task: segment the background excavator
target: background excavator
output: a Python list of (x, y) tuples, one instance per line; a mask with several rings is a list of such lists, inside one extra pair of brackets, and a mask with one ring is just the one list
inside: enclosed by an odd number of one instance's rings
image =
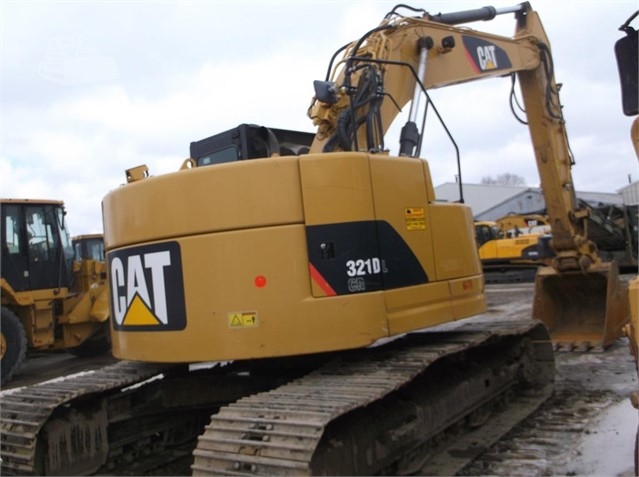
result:
[[(552, 233), (547, 217), (539, 214), (511, 214), (493, 221), (476, 221), (475, 226), (478, 249), (486, 283), (498, 283), (524, 281), (534, 281), (538, 266), (551, 266), (554, 253), (550, 244)], [(635, 273), (638, 264), (639, 234), (638, 206), (634, 204), (624, 204), (595, 207), (584, 201), (579, 201), (579, 207), (587, 212), (588, 220), (587, 225), (588, 235), (596, 246), (600, 259), (605, 262), (615, 261), (621, 273)]]
[[(577, 207), (570, 171), (572, 164), (553, 71), (551, 49), (538, 15), (527, 2), (506, 9), (489, 8), (435, 15), (400, 4), (379, 25), (334, 54), (325, 79), (315, 82), (315, 95), (308, 113), (318, 131), (313, 135), (246, 124), (191, 144), (190, 156), (176, 172), (153, 177), (145, 165), (126, 170), (127, 183), (104, 197), (103, 216), (109, 280), (113, 351), (122, 362), (89, 375), (31, 387), (2, 398), (2, 474), (28, 474), (153, 473), (155, 467), (177, 456), (186, 456), (195, 475), (386, 474), (453, 475), (491, 442), (539, 406), (553, 389), (554, 363), (551, 340), (541, 320), (554, 332), (568, 331), (562, 336), (604, 347), (621, 334), (627, 311), (627, 291), (619, 282), (613, 264), (603, 264), (586, 233), (584, 212)], [(427, 162), (419, 158), (426, 113), (438, 114), (427, 90), (467, 81), (513, 75), (520, 81), (528, 122), (553, 232), (554, 265), (537, 278), (535, 317), (486, 315), (483, 278), (475, 242), (472, 215), (467, 205), (437, 202)], [(514, 14), (516, 26), (512, 39), (456, 25), (489, 20), (500, 14)], [(398, 111), (410, 102), (409, 119), (401, 133), (398, 156), (390, 156), (383, 139)], [(499, 424), (487, 418), (511, 403), (519, 410)]]
[(526, 215), (510, 214), (494, 221), (475, 221), (475, 227), (476, 239), (479, 257), (482, 265), (485, 283), (527, 282), (534, 281), (538, 266), (551, 265), (554, 254), (550, 245), (550, 228), (545, 217), (536, 214)]
[[(6, 384), (19, 369), (28, 351), (57, 351), (64, 350), (79, 356), (88, 356), (102, 354), (110, 350), (108, 295), (106, 280), (106, 263), (103, 255), (101, 260), (83, 255), (75, 255), (66, 223), (63, 201), (4, 199), (0, 201), (2, 224), (2, 275), (0, 281), (2, 312), (1, 318), (2, 340), (2, 384)], [(86, 238), (77, 238), (78, 252), (83, 249), (80, 245)]]

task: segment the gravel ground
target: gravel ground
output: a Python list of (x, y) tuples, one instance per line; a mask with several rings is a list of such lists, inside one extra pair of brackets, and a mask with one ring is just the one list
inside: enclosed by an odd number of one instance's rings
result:
[[(479, 459), (464, 470), (463, 475), (536, 476), (564, 475), (575, 476), (634, 476), (634, 444), (639, 422), (639, 415), (628, 398), (637, 387), (637, 372), (626, 338), (620, 338), (604, 352), (584, 353), (569, 352), (556, 354), (556, 382), (554, 394), (536, 413), (519, 425), (491, 448)], [(494, 313), (507, 312), (509, 307), (518, 306), (519, 312), (530, 311), (530, 301), (524, 297), (533, 293), (532, 283), (511, 286), (503, 285), (488, 288), (489, 312)]]

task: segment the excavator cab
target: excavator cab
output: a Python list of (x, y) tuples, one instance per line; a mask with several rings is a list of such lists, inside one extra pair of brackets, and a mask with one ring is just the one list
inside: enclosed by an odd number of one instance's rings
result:
[(475, 224), (475, 231), (477, 246), (480, 247), (489, 241), (496, 240), (504, 238), (502, 232), (496, 224), (492, 222), (486, 221), (476, 221)]
[(313, 133), (294, 131), (272, 128), (251, 124), (242, 124), (237, 127), (197, 141), (191, 142), (190, 147), (190, 157), (194, 159), (198, 166), (207, 166), (243, 160), (270, 157), (276, 155), (284, 156), (297, 155), (307, 153), (315, 136)]

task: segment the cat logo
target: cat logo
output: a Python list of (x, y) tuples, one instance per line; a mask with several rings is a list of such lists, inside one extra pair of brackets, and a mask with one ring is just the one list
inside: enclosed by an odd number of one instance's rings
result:
[(513, 67), (505, 50), (498, 46), (486, 40), (470, 36), (464, 35), (462, 38), (467, 57), (470, 59), (471, 65), (475, 73), (479, 73), (505, 69)]
[(186, 327), (186, 316), (180, 247), (177, 242), (162, 243), (114, 251), (107, 253), (113, 328), (118, 331), (168, 331), (181, 330)]

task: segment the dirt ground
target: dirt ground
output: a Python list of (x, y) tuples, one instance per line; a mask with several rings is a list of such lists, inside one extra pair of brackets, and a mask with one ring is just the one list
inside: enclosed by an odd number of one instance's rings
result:
[(19, 372), (13, 378), (10, 382), (3, 386), (2, 391), (29, 385), (81, 372), (90, 371), (116, 362), (116, 359), (109, 353), (99, 356), (87, 358), (82, 358), (63, 352), (57, 352), (51, 353), (39, 352), (28, 355)]
[[(639, 422), (639, 415), (629, 402), (629, 396), (637, 387), (637, 372), (625, 338), (621, 338), (604, 352), (577, 353), (573, 352), (556, 353), (556, 383), (553, 395), (538, 411), (517, 426), (476, 461), (462, 471), (462, 475), (537, 476), (563, 475), (572, 476), (634, 476), (633, 463), (634, 442)], [(109, 355), (87, 359), (78, 358), (64, 353), (32, 355), (13, 381), (3, 388), (3, 393), (10, 389), (98, 368), (116, 361)], [(533, 285), (528, 283), (511, 285), (491, 285), (487, 286), (489, 310), (484, 319), (493, 319), (497, 316), (530, 316), (532, 303)]]
[[(510, 432), (479, 459), (464, 470), (464, 475), (537, 476), (563, 475), (572, 476), (634, 476), (634, 445), (639, 422), (639, 415), (630, 402), (629, 396), (637, 387), (637, 372), (625, 338), (620, 338), (604, 352), (579, 353), (575, 352), (557, 352), (555, 356), (557, 373), (554, 394), (538, 411)], [(514, 307), (518, 313), (531, 312), (533, 284), (488, 286), (489, 313), (507, 312)]]

